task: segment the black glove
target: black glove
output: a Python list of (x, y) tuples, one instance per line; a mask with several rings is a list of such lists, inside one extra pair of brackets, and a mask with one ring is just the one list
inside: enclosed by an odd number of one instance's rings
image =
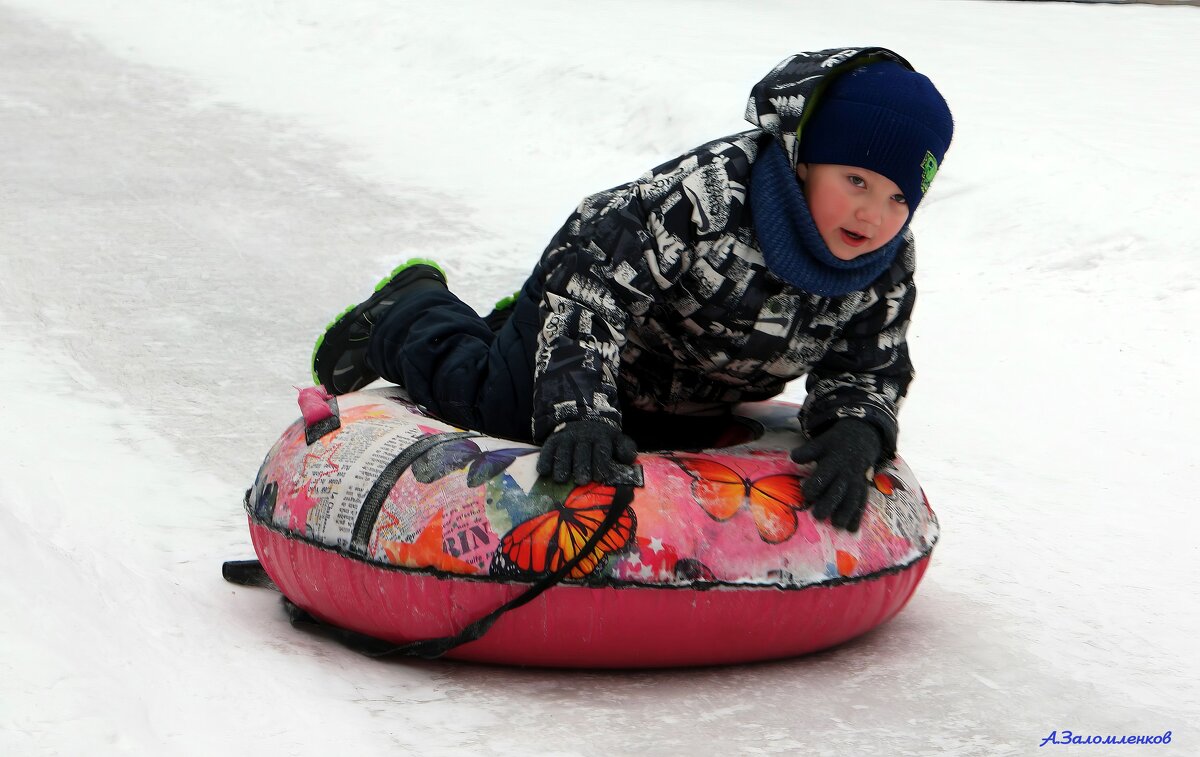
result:
[(539, 475), (552, 475), (557, 483), (566, 483), (574, 475), (575, 482), (580, 485), (593, 481), (602, 481), (615, 461), (626, 464), (634, 463), (637, 451), (635, 442), (618, 428), (602, 421), (589, 420), (568, 422), (563, 428), (551, 434), (543, 444), (537, 467)]
[(833, 525), (853, 532), (858, 530), (867, 500), (868, 490), (867, 473), (882, 453), (882, 443), (879, 432), (869, 423), (854, 419), (844, 418), (837, 421), (826, 431), (793, 451), (790, 458), (797, 463), (816, 462), (816, 469), (801, 487), (805, 501), (811, 508), (812, 516), (819, 520), (829, 518)]

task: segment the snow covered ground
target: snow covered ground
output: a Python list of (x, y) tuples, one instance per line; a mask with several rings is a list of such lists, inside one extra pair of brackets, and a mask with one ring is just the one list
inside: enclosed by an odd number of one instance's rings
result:
[[(378, 0), (161, 0), (151, 11), (139, 0), (0, 0), (0, 754), (599, 754), (756, 753), (952, 755), (1197, 753), (1200, 689), (1196, 460), (1200, 263), (1196, 238), (1200, 10), (1190, 7), (878, 0), (829, 7), (770, 0), (749, 6), (737, 0), (401, 3)], [(691, 671), (579, 674), (444, 663), (374, 661), (289, 628), (273, 596), (224, 584), (219, 562), (252, 555), (240, 501), (264, 453), (296, 412), (291, 386), (305, 384), (311, 342), (325, 322), (401, 259), (426, 254), (446, 263), (453, 287), (481, 309), (513, 289), (574, 203), (706, 140), (739, 130), (748, 88), (787, 53), (839, 45), (880, 44), (900, 51), (937, 82), (953, 106), (959, 131), (943, 171), (917, 219), (921, 296), (912, 335), (919, 375), (903, 414), (902, 452), (921, 477), (945, 532), (923, 586), (896, 621), (838, 650), (780, 663)], [(1173, 735), (1170, 746), (1038, 746), (1052, 730), (1086, 735)]]

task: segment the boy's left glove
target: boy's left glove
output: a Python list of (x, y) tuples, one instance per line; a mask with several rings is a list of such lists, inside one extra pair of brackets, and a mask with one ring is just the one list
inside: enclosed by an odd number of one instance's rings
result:
[(632, 464), (636, 458), (637, 450), (635, 442), (618, 428), (602, 421), (590, 420), (567, 422), (563, 428), (551, 434), (544, 442), (537, 467), (540, 476), (552, 475), (557, 483), (566, 483), (573, 475), (576, 483), (582, 485), (592, 481), (602, 481), (615, 461), (626, 464)]
[(792, 451), (791, 458), (796, 463), (816, 462), (816, 469), (801, 487), (805, 501), (811, 508), (812, 516), (820, 521), (828, 517), (833, 525), (853, 532), (858, 530), (865, 507), (868, 494), (867, 474), (882, 452), (882, 443), (879, 432), (868, 423), (856, 419), (844, 418), (837, 421), (824, 433)]

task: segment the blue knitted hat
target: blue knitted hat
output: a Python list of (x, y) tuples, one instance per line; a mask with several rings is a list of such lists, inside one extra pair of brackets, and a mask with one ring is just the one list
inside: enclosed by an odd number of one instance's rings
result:
[(814, 113), (801, 128), (798, 160), (802, 163), (821, 163), (857, 166), (882, 174), (897, 184), (905, 196), (911, 218), (937, 172), (952, 139), (953, 120), (946, 102), (928, 78), (896, 62), (885, 61), (857, 68), (834, 79), (816, 101)]

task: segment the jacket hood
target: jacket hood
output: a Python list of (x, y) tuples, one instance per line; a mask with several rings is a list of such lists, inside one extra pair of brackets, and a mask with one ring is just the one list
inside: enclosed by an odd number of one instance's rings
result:
[(783, 147), (793, 168), (797, 165), (799, 140), (803, 125), (811, 113), (825, 87), (838, 75), (866, 64), (883, 60), (894, 61), (914, 71), (909, 62), (893, 51), (878, 47), (859, 48), (836, 48), (813, 52), (798, 53), (783, 60), (752, 89), (745, 115), (748, 121), (773, 136)]

